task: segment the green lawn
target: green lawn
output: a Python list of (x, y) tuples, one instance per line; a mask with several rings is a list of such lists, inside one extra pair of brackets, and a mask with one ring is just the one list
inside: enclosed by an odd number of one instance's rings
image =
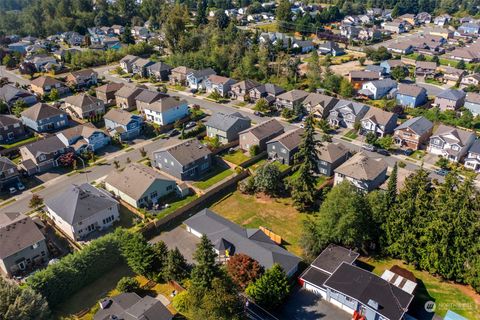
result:
[(178, 209), (182, 207), (191, 202), (197, 198), (197, 195), (192, 195), (185, 198), (181, 199), (172, 200), (172, 202), (166, 202), (169, 203), (169, 207), (163, 210), (157, 215), (156, 214), (156, 218), (162, 218), (172, 213)]
[(351, 129), (353, 130), (350, 130), (344, 134), (344, 137), (346, 137), (353, 140), (357, 138), (358, 136), (358, 134), (356, 130), (355, 129)]
[(386, 270), (394, 265), (398, 265), (409, 270), (414, 273), (415, 277), (419, 280), (413, 305), (414, 310), (422, 311), (426, 301), (434, 301), (436, 305), (435, 313), (443, 317), (449, 309), (469, 319), (478, 319), (478, 312), (480, 307), (472, 297), (476, 295), (473, 290), (465, 286), (461, 286), (446, 282), (437, 277), (433, 276), (427, 272), (415, 270), (412, 266), (404, 264), (402, 261), (394, 259), (382, 259), (376, 260), (372, 258), (368, 259), (361, 258), (361, 260), (374, 267), (373, 273), (380, 275)]
[(227, 153), (221, 157), (223, 158), (223, 159), (234, 164), (239, 165), (244, 162), (250, 159), (247, 155), (246, 155), (240, 150), (236, 150), (235, 152), (231, 153)]
[(421, 150), (415, 150), (409, 157), (416, 160), (421, 160), (423, 159), (425, 155), (425, 151)]
[(120, 204), (119, 208), (120, 220), (114, 224), (114, 227), (122, 227), (127, 229), (131, 227), (135, 224), (134, 220), (137, 216), (127, 208), (124, 206)]
[[(326, 181), (328, 180), (328, 177), (327, 177), (323, 175), (319, 175), (317, 178), (316, 186), (319, 187)], [(289, 180), (292, 180), (296, 178), (299, 174), (299, 172), (298, 170), (296, 171), (288, 177), (285, 179)]]
[(4, 144), (0, 145), (2, 147), (6, 149), (12, 148), (27, 144), (33, 142), (37, 141), (38, 139), (38, 137), (34, 136), (27, 139), (19, 141), (15, 143), (9, 144)]
[(273, 22), (268, 24), (263, 24), (260, 26), (258, 26), (259, 29), (265, 32), (276, 32), (278, 31), (278, 27), (277, 22)]
[(219, 169), (211, 171), (211, 172), (206, 174), (206, 176), (204, 176), (202, 181), (196, 182), (195, 181), (194, 186), (200, 189), (205, 190), (217, 183), (221, 181), (234, 173), (233, 170), (229, 169), (219, 168)]
[(273, 164), (274, 164), (278, 167), (281, 172), (283, 172), (290, 168), (290, 166), (286, 164), (283, 164), (277, 161), (274, 161)]

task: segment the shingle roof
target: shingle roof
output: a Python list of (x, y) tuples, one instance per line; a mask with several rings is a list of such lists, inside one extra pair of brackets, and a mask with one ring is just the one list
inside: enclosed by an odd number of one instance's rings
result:
[(284, 147), (290, 151), (294, 149), (300, 145), (304, 131), (301, 127), (296, 129), (290, 130), (278, 136), (267, 142), (268, 143), (272, 143), (277, 142), (281, 143)]
[(149, 104), (154, 102), (160, 99), (165, 95), (162, 93), (146, 89), (144, 89), (136, 96), (135, 100), (147, 103)]
[(76, 78), (77, 77), (90, 77), (97, 74), (97, 72), (92, 69), (82, 69), (84, 70), (75, 71), (70, 73), (70, 75)]
[(344, 262), (351, 264), (359, 257), (359, 253), (334, 244), (329, 244), (311, 264), (311, 265), (324, 271), (331, 274)]
[(115, 96), (124, 98), (135, 97), (141, 93), (143, 89), (138, 87), (134, 87), (126, 85), (123, 85), (115, 94)]
[(128, 164), (123, 171), (114, 170), (106, 177), (105, 182), (119, 190), (135, 200), (139, 200), (155, 181), (162, 180), (174, 183), (174, 180), (170, 179), (151, 168), (141, 164), (136, 163)]
[(54, 78), (45, 76), (41, 76), (31, 81), (31, 84), (38, 87), (53, 86), (59, 83), (63, 84), (62, 82)]
[(81, 93), (81, 94), (70, 96), (65, 99), (65, 103), (71, 104), (71, 105), (82, 108), (90, 105), (95, 104), (101, 103), (103, 106), (103, 101), (97, 98), (85, 93)]
[(149, 66), (148, 69), (155, 72), (169, 71), (173, 68), (172, 67), (162, 62), (157, 62), (152, 65)]
[(468, 102), (476, 104), (480, 104), (480, 94), (473, 92), (468, 92), (466, 96), (465, 102)]
[(72, 225), (89, 218), (106, 209), (118, 205), (118, 202), (108, 193), (92, 186), (91, 184), (85, 183), (81, 185), (72, 185), (63, 192), (55, 197), (47, 199), (45, 201), (46, 206), (58, 215), (68, 224)]
[(121, 59), (120, 62), (127, 62), (131, 63), (140, 58), (137, 56), (131, 55), (127, 55)]
[(366, 71), (350, 71), (350, 77), (353, 79), (362, 79), (373, 80), (380, 79), (380, 75), (378, 72)]
[(15, 169), (15, 171), (17, 167), (9, 158), (5, 157), (1, 156), (3, 157), (0, 157), (0, 173), (4, 173), (10, 169)]
[(253, 134), (258, 140), (261, 140), (272, 135), (273, 133), (278, 132), (283, 132), (284, 128), (281, 123), (274, 119), (270, 119), (270, 120), (265, 121), (254, 126), (239, 133), (242, 134), (249, 132)]
[(441, 124), (440, 124), (434, 133), (432, 137), (435, 136), (441, 136), (452, 135), (454, 136), (456, 141), (459, 145), (463, 147), (470, 138), (472, 135), (476, 135), (472, 132), (471, 132), (455, 128), (455, 127), (448, 126)]
[(31, 93), (26, 90), (21, 88), (17, 88), (16, 86), (8, 84), (7, 84), (0, 88), (0, 100), (2, 100), (8, 103), (10, 102), (10, 100), (18, 96), (23, 97), (29, 96), (33, 96)]
[(477, 139), (470, 148), (469, 151), (470, 152), (478, 154), (480, 154), (480, 140)]
[(121, 89), (124, 85), (123, 83), (116, 83), (113, 82), (106, 84), (96, 88), (95, 90), (98, 92), (106, 93), (111, 92), (116, 92)]
[(165, 112), (178, 106), (184, 105), (188, 104), (186, 100), (178, 100), (172, 97), (165, 97), (158, 100), (149, 105), (146, 109), (155, 111), (160, 112)]
[(181, 164), (182, 166), (187, 165), (195, 161), (211, 154), (210, 150), (196, 139), (192, 138), (175, 144), (170, 146), (167, 146), (156, 151), (157, 152), (167, 152)]
[(190, 73), (188, 74), (191, 74), (196, 78), (206, 77), (213, 74), (217, 74), (216, 73), (212, 68), (205, 68), (207, 69), (197, 70), (190, 70)]
[(253, 80), (251, 80), (247, 79), (239, 82), (233, 85), (232, 84), (232, 89), (237, 87), (241, 89), (243, 91), (248, 91), (252, 89), (261, 85), (261, 84)]
[(31, 218), (23, 214), (17, 213), (7, 212), (5, 213), (0, 213), (0, 259), (4, 259), (45, 239), (45, 237)]
[(93, 133), (98, 132), (104, 132), (100, 129), (97, 129), (96, 127), (89, 123), (85, 123), (87, 124), (78, 125), (74, 127), (68, 128), (57, 133), (57, 135), (61, 134), (67, 138), (67, 139), (71, 139), (75, 137), (79, 137), (80, 136), (86, 138), (90, 137)]
[(322, 146), (318, 148), (318, 152), (317, 152), (319, 160), (328, 161), (326, 162), (332, 163), (343, 157), (345, 157), (349, 152), (349, 151), (343, 144), (337, 143), (329, 143), (327, 144)]
[(250, 122), (250, 119), (237, 112), (231, 114), (227, 114), (220, 112), (216, 112), (209, 118), (205, 125), (208, 127), (210, 127), (226, 132), (237, 123), (242, 121), (246, 121)]
[(442, 98), (450, 100), (455, 100), (453, 101), (459, 100), (465, 97), (465, 92), (461, 90), (449, 89), (445, 90), (443, 90), (439, 95), (438, 93), (437, 98)]
[(122, 293), (111, 298), (107, 298), (109, 302), (104, 309), (100, 309), (94, 316), (94, 320), (109, 320), (113, 319), (132, 320), (136, 319), (149, 320), (169, 320), (173, 317), (168, 309), (162, 304), (160, 300), (153, 298), (147, 295), (143, 299), (135, 293)]
[(108, 119), (113, 121), (114, 122), (119, 124), (126, 125), (132, 120), (133, 115), (129, 112), (124, 110), (118, 109), (111, 109), (104, 115), (104, 119)]
[(397, 127), (395, 130), (399, 130), (409, 128), (418, 135), (420, 136), (427, 132), (433, 128), (433, 123), (427, 119), (421, 116), (413, 118), (412, 118), (406, 121)]
[(66, 147), (64, 143), (55, 135), (56, 136), (51, 136), (46, 138), (21, 147), (21, 148), (25, 148), (31, 153), (35, 156), (39, 153), (49, 154), (50, 153), (57, 151), (62, 148)]
[(214, 84), (224, 84), (233, 80), (230, 78), (221, 76), (213, 74), (214, 75), (210, 75), (208, 78), (209, 81)]
[(372, 121), (376, 123), (381, 125), (385, 125), (395, 117), (397, 115), (391, 112), (385, 111), (379, 108), (373, 107), (371, 107), (367, 112), (363, 119), (362, 120), (370, 119)]
[(351, 177), (360, 180), (372, 180), (379, 176), (382, 172), (387, 170), (388, 165), (383, 159), (379, 158), (374, 158), (368, 157), (364, 152), (359, 152), (337, 168), (335, 171), (348, 177)]
[(184, 66), (180, 66), (171, 70), (172, 73), (179, 73), (187, 75), (188, 74), (195, 71), (195, 70)]
[(310, 93), (303, 101), (304, 106), (305, 105), (309, 105), (312, 107), (316, 106), (320, 104), (324, 107), (329, 107), (335, 105), (339, 100), (336, 98), (327, 95), (316, 93)]
[(437, 68), (437, 64), (435, 62), (423, 61), (416, 61), (415, 65), (417, 69), (418, 68), (425, 69), (435, 70)]
[(21, 113), (21, 116), (32, 120), (35, 121), (46, 119), (63, 114), (66, 114), (63, 111), (50, 105), (43, 103), (38, 103), (25, 110)]
[(371, 81), (371, 84), (377, 88), (394, 88), (397, 86), (397, 82), (395, 80), (389, 79), (383, 79), (379, 80)]
[(214, 243), (221, 239), (228, 241), (233, 247), (230, 253), (243, 253), (258, 261), (264, 267), (268, 269), (277, 263), (287, 272), (297, 266), (301, 259), (276, 244), (257, 229), (245, 229), (222, 217), (209, 209), (205, 209), (183, 222), (188, 226), (202, 234), (206, 234), (209, 239)]
[(279, 99), (290, 101), (297, 101), (306, 98), (309, 94), (308, 92), (301, 90), (296, 90), (296, 89), (284, 93), (278, 96), (278, 100)]
[(398, 87), (398, 89), (397, 93), (400, 94), (413, 97), (418, 97), (422, 92), (426, 93), (426, 92), (425, 88), (415, 85), (406, 84), (400, 83)]
[(13, 116), (5, 115), (0, 115), (0, 127), (5, 127), (16, 124), (20, 124), (23, 122)]

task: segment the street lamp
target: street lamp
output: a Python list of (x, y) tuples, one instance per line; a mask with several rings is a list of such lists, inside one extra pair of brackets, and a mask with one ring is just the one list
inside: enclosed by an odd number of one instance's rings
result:
[(84, 159), (80, 157), (76, 157), (82, 161), (83, 168), (84, 174), (85, 172), (86, 181), (88, 184), (88, 178), (85, 164)]

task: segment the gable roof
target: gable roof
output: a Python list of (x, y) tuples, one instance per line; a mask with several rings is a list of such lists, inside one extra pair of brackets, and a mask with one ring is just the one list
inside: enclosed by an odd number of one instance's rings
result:
[(196, 70), (183, 66), (179, 66), (179, 67), (174, 68), (170, 71), (173, 73), (178, 73), (186, 75)]
[(271, 95), (276, 96), (285, 92), (286, 91), (282, 88), (274, 84), (269, 83), (265, 83), (267, 84), (260, 85), (254, 88), (253, 89), (253, 90), (257, 90), (261, 94), (266, 93), (269, 95)]
[(146, 89), (144, 89), (136, 96), (135, 100), (147, 103), (149, 104), (154, 102), (160, 99), (165, 95), (162, 93)]
[(392, 119), (397, 117), (396, 114), (391, 112), (385, 111), (379, 108), (373, 107), (371, 107), (367, 112), (363, 119), (361, 120), (370, 120), (377, 124), (384, 125), (388, 124)]
[(45, 103), (38, 103), (20, 113), (22, 114), (21, 115), (21, 116), (32, 120), (35, 121), (46, 119), (63, 114), (63, 115), (67, 114), (65, 112), (59, 109)]
[(231, 114), (227, 114), (220, 112), (216, 112), (209, 118), (205, 125), (208, 127), (210, 127), (226, 132), (235, 125), (239, 122), (246, 121), (250, 122), (250, 119), (237, 112)]
[(319, 105), (323, 107), (329, 107), (334, 105), (340, 101), (336, 98), (327, 95), (316, 93), (310, 93), (303, 101), (304, 106), (305, 105), (309, 105), (312, 107)]
[(108, 193), (92, 186), (91, 184), (85, 183), (81, 185), (71, 185), (63, 192), (55, 197), (50, 198), (45, 200), (46, 206), (58, 215), (68, 224), (72, 225), (91, 217), (104, 210), (118, 204), (118, 202)]
[(97, 72), (92, 69), (85, 69), (76, 71), (70, 73), (69, 76), (71, 76), (75, 78), (80, 77), (90, 77), (94, 75), (97, 75)]
[(0, 213), (0, 243), (2, 244), (0, 247), (0, 259), (4, 259), (15, 254), (16, 253), (45, 239), (45, 237), (31, 218), (23, 214), (16, 212), (8, 212), (4, 213)]
[(22, 121), (18, 119), (13, 116), (7, 115), (0, 115), (0, 127), (5, 127), (10, 126), (16, 124), (22, 124)]
[(145, 107), (146, 109), (155, 111), (160, 112), (165, 112), (176, 107), (187, 104), (187, 100), (178, 100), (172, 97), (164, 97), (152, 103), (147, 107)]
[(123, 83), (118, 83), (113, 82), (106, 84), (96, 88), (95, 90), (98, 92), (107, 93), (112, 92), (116, 92), (120, 90), (124, 85)]
[(351, 264), (359, 257), (359, 253), (334, 244), (329, 244), (311, 264), (313, 266), (327, 273), (331, 274), (344, 262)]
[(309, 94), (308, 92), (301, 90), (294, 89), (296, 90), (292, 90), (279, 95), (277, 98), (280, 99), (290, 101), (295, 101), (300, 100), (306, 98)]
[(119, 109), (115, 109), (111, 108), (104, 116), (104, 119), (108, 119), (114, 122), (119, 124), (126, 125), (134, 118), (134, 115), (127, 111)]
[(41, 76), (31, 81), (31, 85), (44, 88), (44, 87), (49, 86), (53, 86), (57, 84), (63, 84), (62, 82), (54, 78), (45, 76)]
[(97, 98), (85, 93), (81, 93), (81, 94), (70, 96), (65, 99), (65, 103), (71, 104), (71, 105), (82, 108), (90, 105), (95, 104), (95, 105), (101, 103), (103, 106), (103, 101)]
[(339, 159), (346, 156), (349, 152), (349, 151), (343, 144), (339, 143), (329, 143), (325, 145), (323, 145), (317, 149), (317, 153), (318, 157), (319, 160), (326, 161), (330, 163), (333, 163)]
[(229, 82), (234, 82), (234, 80), (230, 78), (221, 76), (214, 74), (213, 74), (209, 76), (208, 79), (212, 84), (225, 84)]
[(370, 107), (364, 104), (352, 101), (344, 100), (339, 100), (337, 104), (333, 107), (332, 111), (336, 111), (341, 113), (342, 109), (346, 108), (355, 115), (360, 115), (367, 112), (370, 108)]
[(436, 70), (437, 68), (437, 64), (435, 62), (425, 61), (416, 61), (415, 64), (416, 68), (427, 69), (432, 70)]
[(400, 130), (408, 128), (420, 136), (429, 131), (433, 128), (433, 123), (424, 117), (420, 116), (418, 117), (412, 118), (406, 121), (397, 127), (395, 130)]
[(157, 62), (147, 67), (150, 71), (151, 72), (160, 72), (165, 71), (169, 72), (172, 68), (172, 67), (165, 63), (161, 62)]
[(300, 145), (304, 131), (301, 127), (296, 129), (290, 130), (278, 136), (267, 142), (267, 144), (276, 142), (281, 143), (284, 147), (290, 151), (294, 149)]
[(480, 104), (480, 94), (473, 92), (468, 92), (466, 95), (465, 103), (466, 102), (477, 104)]
[(455, 128), (455, 127), (448, 126), (441, 124), (440, 124), (432, 136), (438, 136), (443, 138), (441, 139), (445, 139), (446, 138), (441, 136), (452, 135), (455, 137), (455, 143), (458, 143), (461, 147), (465, 146), (467, 141), (472, 137), (470, 136), (474, 136), (476, 135), (472, 132), (467, 131)]
[(352, 157), (344, 163), (338, 167), (335, 171), (348, 177), (351, 177), (360, 180), (373, 180), (377, 177), (383, 172), (387, 170), (388, 164), (381, 158), (374, 158), (368, 157), (364, 152), (358, 152)]
[(130, 293), (122, 293), (114, 297), (103, 300), (105, 307), (97, 312), (94, 317), (94, 320), (109, 320), (113, 319), (132, 320), (170, 320), (173, 316), (167, 308), (163, 305), (161, 301), (147, 295), (143, 299), (135, 293), (128, 292)]
[(211, 68), (205, 68), (207, 69), (197, 70), (189, 70), (191, 71), (187, 74), (196, 78), (207, 77), (210, 75), (215, 74), (217, 73)]
[(31, 93), (26, 90), (21, 88), (17, 88), (16, 86), (9, 84), (7, 84), (2, 87), (0, 87), (0, 100), (2, 100), (8, 103), (14, 98), (17, 97), (22, 97), (33, 96)]
[(57, 135), (62, 135), (66, 138), (70, 140), (70, 139), (81, 136), (86, 138), (90, 137), (93, 133), (98, 132), (104, 132), (100, 129), (97, 129), (95, 126), (90, 123), (86, 123), (86, 124), (79, 125), (65, 129), (57, 133)]
[(383, 79), (379, 80), (375, 80), (370, 82), (374, 87), (379, 88), (394, 88), (397, 86), (397, 82), (395, 80), (389, 79)]
[(28, 150), (32, 155), (36, 156), (41, 153), (45, 154), (49, 154), (57, 151), (66, 147), (64, 143), (55, 135), (46, 138), (21, 147), (19, 148), (24, 148)]
[(143, 89), (138, 87), (134, 87), (126, 85), (123, 85), (115, 94), (116, 97), (120, 97), (124, 98), (135, 97), (141, 93)]
[(155, 181), (162, 180), (173, 183), (175, 183), (175, 181), (167, 177), (150, 167), (137, 163), (131, 163), (122, 171), (114, 170), (106, 177), (105, 182), (111, 185), (135, 200), (139, 200)]
[(260, 265), (268, 269), (277, 263), (282, 267), (285, 272), (289, 272), (293, 268), (298, 265), (301, 259), (276, 244), (266, 236), (262, 236), (262, 232), (257, 229), (245, 229), (230, 221), (222, 217), (209, 209), (204, 209), (183, 222), (196, 231), (207, 236), (213, 243), (217, 243), (221, 240), (226, 240), (228, 243), (233, 245), (233, 253), (243, 253), (258, 261)]
[(442, 98), (456, 101), (464, 98), (466, 94), (465, 93), (463, 90), (447, 89), (448, 90), (443, 90), (439, 95), (438, 93), (437, 98)]
[(239, 134), (243, 134), (249, 132), (253, 135), (259, 140), (261, 140), (266, 138), (272, 135), (273, 133), (278, 132), (283, 132), (284, 128), (280, 122), (279, 122), (275, 119), (271, 119), (266, 121), (265, 121), (254, 126), (239, 133)]
[(397, 95), (398, 94), (414, 97), (418, 97), (420, 94), (425, 93), (426, 93), (426, 89), (422, 87), (415, 85), (410, 84), (406, 84), (400, 83), (398, 87)]
[(187, 165), (197, 160), (207, 156), (211, 155), (211, 151), (207, 147), (201, 144), (197, 139), (194, 138), (179, 142), (169, 146), (167, 146), (156, 151), (157, 152), (167, 152), (183, 166)]
[(242, 91), (248, 91), (261, 85), (261, 84), (253, 80), (251, 80), (247, 79), (236, 83), (237, 84), (232, 85), (232, 89), (239, 87)]
[(0, 158), (0, 173), (3, 173), (11, 169), (17, 170), (17, 168), (16, 164), (12, 162), (9, 158), (2, 156)]

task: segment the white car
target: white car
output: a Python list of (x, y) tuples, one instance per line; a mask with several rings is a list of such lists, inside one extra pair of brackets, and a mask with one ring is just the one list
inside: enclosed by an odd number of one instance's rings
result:
[(14, 187), (10, 187), (9, 190), (10, 194), (15, 194), (17, 191), (18, 190)]

